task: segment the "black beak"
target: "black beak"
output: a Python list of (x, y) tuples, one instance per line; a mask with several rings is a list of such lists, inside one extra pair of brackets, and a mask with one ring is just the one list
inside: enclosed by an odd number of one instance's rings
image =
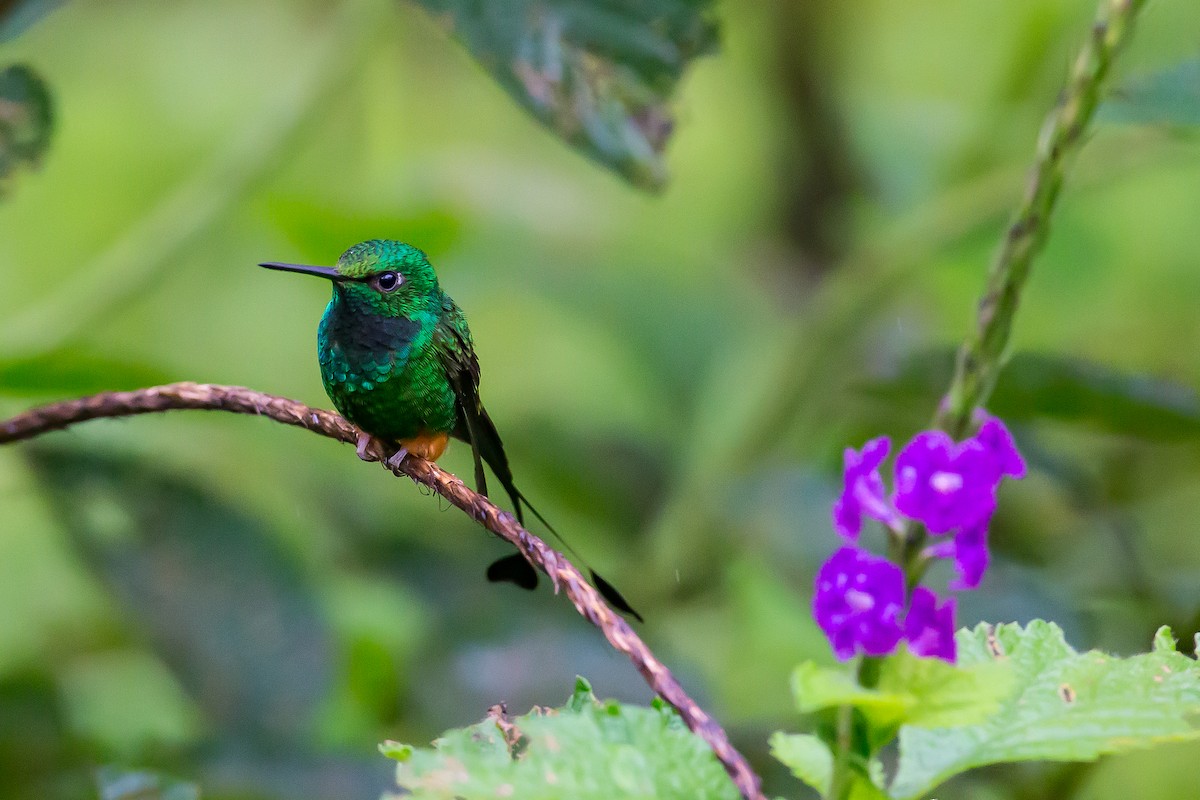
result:
[(345, 276), (339, 274), (335, 268), (330, 267), (312, 266), (275, 262), (268, 262), (266, 263), (260, 263), (259, 266), (275, 270), (313, 275), (326, 278), (335, 281), (340, 281), (345, 280)]

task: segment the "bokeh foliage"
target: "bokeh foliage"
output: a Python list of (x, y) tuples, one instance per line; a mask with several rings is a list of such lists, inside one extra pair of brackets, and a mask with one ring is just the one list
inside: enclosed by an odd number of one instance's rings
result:
[(49, 144), (53, 121), (52, 106), (49, 91), (37, 74), (26, 65), (16, 64), (0, 70), (0, 197), (6, 194), (19, 169), (36, 167), (40, 162)]
[(675, 125), (669, 101), (686, 65), (695, 57), (714, 48), (717, 28), (709, 17), (711, 0), (657, 0), (650, 2), (575, 0), (528, 0), (498, 4), (477, 0), (419, 0), (447, 29), (455, 34), (518, 102), (556, 132), (601, 163), (614, 169), (644, 188), (661, 188), (666, 179), (664, 150)]
[[(1094, 10), (1090, 1), (999, 6), (915, 2), (717, 4), (722, 49), (696, 62), (679, 87), (668, 184), (656, 198), (637, 192), (549, 135), (472, 61), (472, 33), (444, 34), (444, 15), (387, 0), (149, 3), (75, 0), (0, 43), (0, 64), (27, 64), (49, 85), (57, 121), (49, 151), (0, 206), (0, 412), (13, 413), (41, 399), (179, 378), (239, 383), (324, 405), (313, 347), (323, 288), (254, 269), (261, 259), (329, 263), (350, 243), (377, 235), (407, 239), (429, 250), (445, 286), (469, 314), (483, 366), (483, 391), (526, 493), (649, 618), (643, 634), (766, 773), (771, 793), (804, 791), (767, 753), (767, 733), (795, 725), (787, 680), (799, 660), (830, 658), (805, 611), (812, 572), (834, 544), (828, 520), (842, 448), (882, 433), (903, 439), (930, 420), (956, 345), (968, 328), (989, 256), (1021, 189), (1038, 128)], [(0, 457), (0, 701), (0, 782), (13, 797), (94, 797), (94, 765), (157, 768), (216, 797), (375, 797), (392, 775), (372, 749), (383, 738), (422, 743), (504, 699), (515, 713), (557, 699), (578, 673), (590, 676), (601, 695), (646, 703), (644, 685), (559, 598), (485, 585), (479, 575), (502, 547), (465, 520), (330, 443), (256, 420), (185, 415), (95, 424)], [(1200, 622), (1200, 539), (1192, 535), (1200, 478), (1196, 420), (1200, 154), (1186, 100), (1200, 8), (1170, 0), (1153, 4), (1121, 66), (1123, 112), (1114, 105), (1077, 162), (1018, 320), (1013, 369), (1001, 377), (994, 410), (1009, 415), (1034, 474), (1004, 491), (993, 537), (1000, 563), (981, 591), (962, 599), (963, 622), (1056, 619), (1074, 648), (1137, 652), (1162, 622), (1189, 643)], [(1120, 798), (1188, 796), (1197, 747), (1185, 744), (1081, 767), (991, 768), (946, 787), (947, 796)], [(251, 637), (255, 618), (288, 632), (295, 612), (322, 666), (307, 673)], [(207, 695), (196, 673), (216, 636), (232, 635), (247, 674), (221, 680), (225, 706)], [(221, 592), (222, 605), (157, 606), (136, 590), (151, 580)], [(306, 714), (284, 714), (287, 737), (257, 703), (305, 697)], [(469, 475), (470, 457), (453, 447), (446, 466)], [(250, 680), (278, 685), (244, 704)], [(187, 556), (206, 542), (213, 559)]]

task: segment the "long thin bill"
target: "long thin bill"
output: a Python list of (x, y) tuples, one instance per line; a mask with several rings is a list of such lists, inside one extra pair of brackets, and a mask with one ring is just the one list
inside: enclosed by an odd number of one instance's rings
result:
[(290, 272), (313, 275), (336, 281), (344, 280), (344, 276), (338, 273), (336, 269), (332, 267), (311, 266), (277, 262), (260, 263), (258, 266), (274, 270)]

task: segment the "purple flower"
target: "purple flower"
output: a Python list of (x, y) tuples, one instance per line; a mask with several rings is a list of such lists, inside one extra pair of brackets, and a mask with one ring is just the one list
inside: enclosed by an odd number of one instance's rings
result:
[[(889, 500), (879, 470), (889, 451), (890, 441), (884, 436), (867, 442), (860, 451), (846, 449), (843, 492), (833, 507), (833, 523), (840, 536), (851, 542), (858, 540), (864, 515), (878, 520), (900, 532), (908, 519), (922, 523), (932, 535), (954, 534), (926, 547), (925, 556), (953, 559), (957, 576), (949, 585), (954, 590), (977, 588), (990, 561), (987, 541), (989, 524), (996, 507), (996, 492), (1004, 477), (1024, 478), (1027, 468), (1007, 428), (998, 418), (985, 417), (977, 435), (957, 444), (942, 431), (921, 432), (896, 456), (894, 493)], [(858, 655), (885, 656), (904, 638), (915, 655), (955, 662), (955, 599), (942, 600), (929, 588), (916, 587), (906, 603), (906, 576), (898, 565), (853, 546), (843, 546), (817, 571), (813, 614), (841, 661)]]
[(895, 466), (895, 485), (894, 505), (901, 513), (926, 525), (931, 534), (945, 534), (955, 529), (973, 525), (990, 517), (996, 506), (995, 491), (1001, 473), (994, 456), (998, 451), (973, 438), (956, 445), (946, 433), (939, 431), (919, 433), (898, 455)]
[(848, 447), (844, 452), (844, 490), (832, 509), (834, 526), (841, 536), (851, 542), (857, 541), (862, 525), (862, 518), (864, 514), (895, 528), (901, 524), (899, 515), (886, 498), (886, 491), (878, 469), (890, 450), (890, 441), (886, 436), (867, 441), (860, 452)]
[(1022, 479), (1026, 473), (1026, 464), (1017, 449), (1010, 433), (1001, 420), (995, 417), (988, 417), (974, 438), (991, 454), (992, 460), (999, 472), (998, 480), (1004, 476), (1010, 476), (1016, 479)]
[(952, 539), (938, 543), (928, 548), (926, 552), (932, 557), (953, 558), (958, 577), (949, 584), (949, 588), (956, 591), (974, 589), (978, 587), (990, 560), (987, 544), (988, 524), (990, 520), (985, 519), (975, 525), (959, 530)]
[(952, 598), (948, 599), (939, 607), (937, 595), (930, 589), (918, 586), (914, 591), (905, 621), (904, 636), (912, 653), (924, 657), (936, 657), (953, 664), (956, 660), (955, 621), (956, 600)]
[(838, 659), (847, 660), (860, 651), (868, 655), (881, 656), (892, 652), (902, 635), (900, 619), (905, 600), (904, 574), (898, 566), (887, 560), (853, 547), (841, 547), (823, 564), (816, 577), (813, 604), (814, 617), (828, 638)]

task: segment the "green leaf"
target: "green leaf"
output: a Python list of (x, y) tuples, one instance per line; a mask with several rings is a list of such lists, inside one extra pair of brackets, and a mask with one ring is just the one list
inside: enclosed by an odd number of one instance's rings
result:
[(0, 72), (0, 198), (7, 193), (18, 169), (38, 167), (49, 144), (53, 123), (53, 111), (49, 92), (43, 81), (26, 65), (11, 65)]
[[(94, 757), (69, 734), (60, 686), (53, 671), (56, 664), (41, 663), (34, 665), (32, 658), (30, 666), (13, 673), (6, 670), (0, 680), (0, 772), (3, 776), (3, 795), (14, 800), (88, 796), (89, 781), (84, 777), (94, 765)], [(63, 787), (62, 794), (47, 792), (47, 786), (56, 785)], [(68, 782), (77, 789), (73, 793), (65, 786)], [(78, 775), (81, 779), (75, 780), (68, 775)]]
[(937, 659), (915, 657), (904, 648), (885, 660), (881, 669), (879, 687), (882, 692), (905, 693), (914, 699), (903, 719), (905, 725), (928, 727), (974, 724), (984, 721), (998, 710), (1002, 701), (1010, 694), (1013, 684), (1013, 672), (1009, 661), (992, 661), (952, 665)]
[(887, 800), (888, 796), (883, 790), (870, 782), (863, 776), (855, 774), (852, 778), (849, 800)]
[(1166, 69), (1134, 79), (1115, 90), (1100, 111), (1102, 121), (1141, 124), (1163, 124), (1192, 127), (1200, 125), (1200, 59), (1189, 59)]
[(870, 722), (872, 727), (881, 728), (894, 725), (906, 717), (916, 703), (916, 697), (904, 691), (885, 691), (865, 688), (859, 685), (845, 668), (835, 669), (821, 667), (812, 662), (805, 662), (798, 666), (793, 673), (791, 683), (798, 710), (802, 713), (814, 713), (821, 710), (847, 705), (859, 709)]
[(737, 800), (739, 793), (707, 745), (687, 729), (674, 711), (667, 708), (644, 708), (595, 699), (587, 682), (580, 679), (570, 700), (560, 709), (539, 709), (518, 718), (495, 716), (470, 727), (448, 731), (428, 749), (386, 741), (380, 751), (398, 761), (397, 783), (416, 800), (515, 797), (525, 800), (602, 800), (676, 798), (691, 800)]
[(1065, 642), (1061, 630), (1050, 622), (1034, 621), (1025, 628), (1011, 623), (992, 630), (983, 625), (958, 635), (960, 661), (967, 665), (1003, 660), (1012, 664), (1014, 687), (995, 714), (975, 725), (933, 729), (905, 726), (900, 731), (900, 765), (890, 793), (899, 799), (923, 796), (940, 783), (967, 769), (994, 763), (1029, 760), (1050, 761), (1089, 761), (1103, 755), (1148, 747), (1157, 743), (1200, 738), (1200, 674), (1195, 661), (1175, 651), (1169, 630), (1158, 631), (1153, 652), (1124, 659), (1093, 651), (1078, 654)]
[[(985, 719), (997, 710), (1002, 699), (1008, 695), (1012, 685), (1011, 667), (1005, 662), (992, 662), (952, 665), (936, 659), (919, 658), (903, 649), (882, 661), (878, 688), (870, 689), (860, 686), (845, 669), (828, 669), (808, 661), (798, 666), (792, 676), (792, 687), (798, 709), (805, 714), (844, 705), (852, 706), (862, 713), (876, 734), (902, 723), (927, 727), (974, 723)], [(879, 735), (871, 735), (871, 742), (881, 741)]]
[[(789, 768), (795, 776), (823, 796), (828, 795), (833, 769), (833, 757), (827, 745), (816, 736), (805, 734), (787, 734), (776, 732), (770, 739), (771, 752), (774, 757)], [(864, 775), (854, 772), (851, 776), (850, 800), (886, 800), (887, 794)], [(882, 780), (882, 771), (876, 762), (872, 762), (872, 773)]]
[(775, 732), (769, 741), (772, 756), (789, 768), (796, 777), (823, 796), (828, 793), (833, 769), (833, 757), (827, 745), (817, 736), (810, 734), (788, 734), (781, 732)]
[(590, 683), (586, 679), (581, 676), (576, 676), (576, 682), (574, 690), (571, 696), (566, 703), (566, 707), (573, 711), (578, 712), (595, 703), (596, 699)]
[(475, 0), (416, 0), (454, 33), (510, 94), (533, 115), (577, 148), (642, 188), (659, 188), (667, 177), (662, 154), (674, 124), (668, 101), (685, 68), (693, 59), (715, 47), (716, 29), (710, 15), (711, 0), (657, 0), (645, 3), (598, 3), (581, 0), (520, 0), (499, 4)]

